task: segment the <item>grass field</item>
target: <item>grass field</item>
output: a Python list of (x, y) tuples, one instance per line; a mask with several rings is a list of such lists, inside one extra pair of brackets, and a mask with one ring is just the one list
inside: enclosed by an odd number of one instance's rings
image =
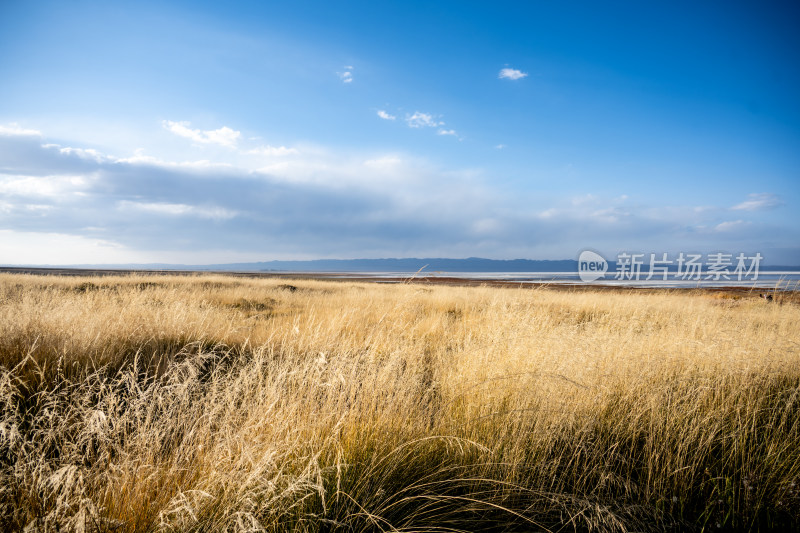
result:
[(133, 276), (78, 278), (0, 274), (0, 529), (7, 531), (610, 531), (799, 528), (800, 519), (800, 305), (777, 298), (773, 302), (697, 292), (567, 291), (231, 278), (219, 276)]

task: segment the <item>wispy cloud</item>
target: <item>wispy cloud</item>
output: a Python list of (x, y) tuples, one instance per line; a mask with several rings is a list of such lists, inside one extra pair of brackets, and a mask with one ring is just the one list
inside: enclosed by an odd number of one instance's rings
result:
[(109, 158), (106, 155), (94, 149), (86, 149), (70, 147), (63, 147), (57, 144), (52, 143), (41, 145), (45, 148), (52, 148), (57, 150), (63, 154), (73, 154), (82, 159), (89, 159), (100, 162)]
[(187, 138), (202, 144), (216, 144), (229, 147), (234, 147), (241, 137), (241, 133), (226, 126), (220, 128), (215, 130), (202, 130), (190, 128), (190, 123), (185, 121), (177, 122), (166, 120), (162, 123), (164, 128), (181, 137)]
[(377, 114), (381, 119), (388, 120), (395, 120), (396, 116), (392, 115), (387, 112), (383, 110), (379, 110), (378, 109)]
[(89, 187), (89, 180), (82, 176), (61, 175), (36, 177), (30, 176), (0, 174), (0, 193), (8, 197), (15, 196), (32, 198), (39, 197), (47, 197), (55, 199), (66, 200), (71, 195), (82, 195)]
[(298, 149), (281, 146), (268, 146), (261, 146), (251, 149), (245, 151), (245, 154), (266, 156), (270, 157), (281, 156), (295, 155), (299, 153)]
[(737, 220), (733, 221), (725, 221), (718, 224), (714, 226), (714, 231), (724, 233), (740, 231), (745, 227), (749, 225), (749, 223), (745, 221), (741, 220)]
[(201, 170), (218, 169), (220, 170), (233, 167), (230, 163), (215, 161), (211, 161), (206, 159), (196, 160), (176, 161), (163, 159), (137, 151), (133, 156), (120, 158), (116, 158), (107, 156), (103, 156), (103, 160), (98, 160), (98, 162), (115, 163), (120, 163), (136, 165), (148, 165), (166, 168), (175, 168)]
[(180, 203), (154, 202), (140, 202), (124, 200), (118, 203), (118, 208), (122, 210), (131, 210), (162, 215), (175, 216), (191, 216), (208, 219), (217, 220), (223, 220), (232, 218), (238, 215), (236, 211), (231, 210), (212, 205), (201, 205), (197, 206)]
[(749, 199), (730, 208), (734, 210), (754, 211), (772, 209), (784, 204), (783, 203), (778, 195), (768, 193), (753, 193), (748, 195)]
[(345, 69), (341, 72), (337, 72), (337, 76), (341, 79), (343, 83), (347, 84), (352, 83), (353, 79), (353, 66), (348, 65), (343, 68)]
[(498, 77), (499, 79), (503, 79), (518, 80), (528, 76), (528, 74), (519, 70), (510, 68), (504, 68), (500, 70)]
[(12, 136), (41, 136), (41, 132), (36, 130), (23, 128), (16, 123), (10, 123), (12, 124), (4, 125), (0, 124), (0, 135)]
[[(163, 121), (162, 126), (177, 136), (188, 139), (196, 143), (207, 145), (218, 145), (231, 149), (231, 153), (254, 156), (275, 157), (281, 157), (300, 154), (298, 149), (285, 146), (254, 145), (253, 141), (259, 141), (258, 137), (249, 139), (243, 142), (241, 132), (226, 126), (213, 130), (206, 130), (192, 129), (189, 121)], [(205, 160), (186, 162), (162, 161), (137, 151), (135, 155), (121, 160), (128, 163), (141, 162), (160, 164), (171, 166), (179, 165), (186, 166), (220, 166), (219, 162), (214, 163)], [(55, 147), (63, 153), (73, 153), (84, 158), (92, 158), (99, 161), (105, 156), (93, 149), (63, 148), (58, 145), (44, 145)]]
[(444, 125), (444, 122), (437, 120), (430, 114), (417, 111), (410, 115), (406, 115), (406, 121), (409, 127), (413, 128), (436, 127)]
[(447, 130), (448, 129), (439, 129), (437, 133), (438, 135), (447, 136), (456, 136), (457, 134), (455, 130), (451, 129)]
[(365, 160), (363, 163), (364, 166), (375, 169), (385, 171), (397, 170), (403, 163), (402, 159), (400, 157), (393, 155), (387, 155), (379, 158)]

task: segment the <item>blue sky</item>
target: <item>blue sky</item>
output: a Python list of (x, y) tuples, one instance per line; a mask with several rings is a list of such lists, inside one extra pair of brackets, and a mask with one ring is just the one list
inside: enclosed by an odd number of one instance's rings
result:
[(768, 264), (800, 264), (800, 35), (800, 10), (795, 3), (575, 2), (42, 2), (0, 1), (0, 264), (161, 262), (206, 263), (279, 259), (428, 256), (554, 259), (573, 258), (587, 246), (612, 257), (619, 252), (761, 252)]

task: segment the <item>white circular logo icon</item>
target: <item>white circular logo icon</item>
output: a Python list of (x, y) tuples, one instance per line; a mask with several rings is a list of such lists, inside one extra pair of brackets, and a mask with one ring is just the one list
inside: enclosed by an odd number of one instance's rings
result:
[(591, 282), (603, 277), (608, 268), (608, 263), (602, 256), (597, 253), (590, 250), (585, 250), (581, 252), (578, 261), (578, 271), (580, 279), (584, 282)]

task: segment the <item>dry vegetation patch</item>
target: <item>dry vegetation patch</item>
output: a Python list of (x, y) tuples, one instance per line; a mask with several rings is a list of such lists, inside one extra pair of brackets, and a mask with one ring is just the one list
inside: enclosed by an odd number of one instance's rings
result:
[(13, 531), (453, 531), (758, 529), (800, 526), (800, 307), (787, 297), (778, 304), (754, 297), (731, 299), (684, 292), (507, 290), (489, 287), (420, 286), (196, 276), (41, 277), (4, 274), (0, 280), (0, 529)]

